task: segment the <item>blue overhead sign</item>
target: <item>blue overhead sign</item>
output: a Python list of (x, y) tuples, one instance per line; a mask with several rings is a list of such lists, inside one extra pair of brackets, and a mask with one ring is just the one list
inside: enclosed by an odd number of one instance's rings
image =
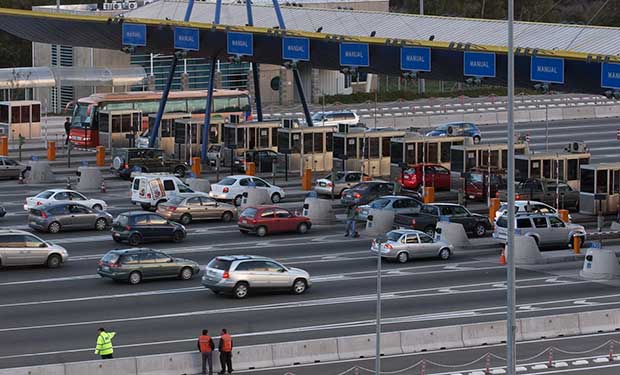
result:
[(122, 23), (122, 44), (128, 46), (146, 46), (147, 42), (147, 32), (146, 25), (140, 24)]
[(292, 37), (284, 37), (282, 40), (282, 58), (286, 60), (299, 61), (310, 61), (310, 43), (308, 38)]
[(464, 51), (464, 75), (472, 77), (488, 77), (492, 78), (496, 77), (496, 58), (495, 53), (489, 52), (476, 52)]
[(184, 50), (199, 51), (199, 30), (195, 28), (179, 27), (174, 27), (174, 48)]
[(367, 67), (370, 65), (369, 52), (369, 48), (368, 44), (362, 43), (340, 43), (340, 66), (363, 67)]
[(620, 63), (601, 63), (601, 87), (606, 88), (616, 89), (620, 89)]
[(227, 53), (231, 55), (244, 55), (253, 56), (253, 34), (249, 33), (233, 32), (229, 32), (227, 35)]
[(530, 66), (530, 80), (536, 82), (553, 83), (564, 84), (564, 58), (559, 58), (532, 56)]
[(431, 49), (427, 47), (401, 47), (401, 70), (410, 71), (420, 71), (431, 72)]

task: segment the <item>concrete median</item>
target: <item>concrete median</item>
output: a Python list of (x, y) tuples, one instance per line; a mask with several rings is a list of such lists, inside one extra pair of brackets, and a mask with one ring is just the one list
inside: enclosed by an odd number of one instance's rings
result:
[(234, 348), (233, 351), (233, 365), (236, 370), (249, 370), (257, 368), (271, 367), (275, 365), (273, 354), (273, 345), (269, 344), (265, 345), (258, 345)]
[[(376, 334), (366, 334), (368, 335), (363, 335), (343, 337), (338, 338), (338, 354), (340, 360), (369, 357), (375, 356), (376, 352)], [(381, 333), (381, 354), (385, 355), (402, 354), (401, 337), (400, 332)]]
[[(506, 341), (507, 330), (506, 321), (496, 321), (494, 322), (470, 324), (463, 326), (462, 333), (464, 346), (474, 346), (498, 344)], [(517, 340), (519, 340), (519, 331), (517, 334)]]
[(514, 237), (515, 245), (514, 250), (514, 254), (515, 264), (520, 265), (531, 265), (536, 264), (543, 263), (543, 259), (544, 260), (536, 241), (532, 236), (526, 236), (518, 235)]
[(65, 364), (54, 364), (52, 365), (47, 365), (27, 367), (14, 368), (0, 369), (0, 375), (65, 375)]
[(620, 310), (605, 310), (581, 312), (578, 314), (579, 324), (581, 334), (589, 334), (609, 331), (620, 330)]
[(82, 191), (87, 190), (96, 190), (100, 189), (103, 178), (101, 171), (99, 167), (78, 167), (79, 176), (79, 180), (77, 186), (78, 190)]
[(401, 331), (401, 343), (403, 353), (408, 353), (435, 350), (464, 347), (461, 326), (446, 326), (444, 327), (439, 327), (418, 329), (405, 331)]
[(563, 109), (563, 120), (578, 119), (587, 119), (594, 118), (595, 114), (594, 107), (588, 106), (580, 106), (576, 107), (568, 107)]
[(436, 225), (436, 231), (439, 235), (439, 239), (453, 245), (457, 248), (462, 248), (471, 246), (471, 242), (469, 240), (462, 224), (440, 221)]
[[(168, 375), (172, 373), (175, 374), (193, 374), (201, 372), (201, 360), (198, 352), (183, 352), (181, 353), (176, 353), (157, 355), (144, 356), (136, 357), (136, 365), (137, 369), (136, 373), (142, 375)], [(125, 375), (126, 373), (120, 373), (113, 373), (119, 375)], [(214, 360), (216, 357), (215, 352), (214, 354)]]
[(580, 334), (578, 314), (567, 314), (563, 315), (540, 317), (535, 317), (519, 320), (523, 340), (530, 340), (534, 339), (559, 337)]
[(106, 360), (100, 360), (80, 362), (65, 363), (65, 375), (104, 375), (117, 374), (124, 375), (137, 374), (136, 357), (130, 357), (128, 358), (122, 358)]
[(321, 339), (282, 343), (273, 344), (273, 358), (275, 366), (286, 366), (304, 363), (310, 363), (326, 361), (334, 361), (339, 359), (338, 352), (337, 338), (330, 338), (326, 339)]
[(620, 115), (620, 106), (614, 105), (605, 105), (603, 106), (599, 106), (594, 108), (595, 117), (598, 118), (602, 118), (619, 117)]

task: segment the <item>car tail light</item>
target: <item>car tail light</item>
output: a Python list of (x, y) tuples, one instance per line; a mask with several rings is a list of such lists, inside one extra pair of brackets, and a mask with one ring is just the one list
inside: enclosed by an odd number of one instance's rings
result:
[(331, 182), (327, 182), (326, 186), (331, 187), (333, 186), (333, 183)]
[(127, 163), (124, 164), (124, 169), (128, 169), (129, 167)]
[(147, 193), (146, 196), (147, 199), (150, 199), (151, 197), (151, 193)]
[(415, 226), (416, 224), (416, 219), (412, 219), (411, 221), (411, 225)]
[(177, 207), (173, 206), (168, 206), (165, 208), (169, 211), (173, 212), (177, 210)]
[(133, 228), (132, 227), (128, 225), (124, 227), (125, 231), (129, 231)]
[(42, 202), (41, 201), (37, 201), (36, 204), (38, 206), (42, 205)]
[(391, 250), (392, 248), (393, 250), (393, 246), (390, 244), (384, 244), (384, 247)]
[(224, 187), (223, 190), (224, 193), (228, 193), (229, 192), (229, 188), (228, 187)]
[(45, 219), (49, 216), (43, 211), (41, 211), (41, 217)]
[(516, 196), (516, 200), (520, 200), (520, 196), (518, 193)]
[(253, 218), (255, 219), (252, 219), (252, 224), (257, 224), (257, 219)]
[(230, 278), (229, 272), (228, 271), (224, 271), (223, 275), (222, 276), (223, 279), (227, 279)]
[(116, 263), (113, 263), (109, 265), (111, 268), (116, 268), (120, 267), (120, 264)]
[(361, 194), (357, 193), (354, 193), (353, 196), (354, 199), (358, 199), (361, 198)]

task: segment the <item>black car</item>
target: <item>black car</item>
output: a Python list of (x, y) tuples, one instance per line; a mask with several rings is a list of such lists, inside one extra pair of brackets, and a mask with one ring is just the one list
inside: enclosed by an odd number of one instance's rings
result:
[(170, 221), (158, 214), (144, 211), (133, 211), (120, 214), (114, 221), (112, 228), (112, 235), (115, 242), (127, 242), (132, 246), (136, 246), (144, 242), (165, 241), (182, 242), (186, 237), (186, 230), (183, 225)]
[(365, 205), (379, 197), (392, 194), (394, 188), (394, 184), (390, 182), (380, 181), (365, 181), (353, 186), (349, 189), (343, 190), (341, 198), (341, 203), (346, 206), (353, 205)]
[(162, 172), (175, 174), (183, 178), (190, 168), (188, 164), (182, 161), (175, 159), (167, 158), (162, 149), (152, 148), (116, 148), (113, 150), (112, 163), (112, 170), (116, 172), (121, 178), (129, 179), (132, 172), (157, 173)]

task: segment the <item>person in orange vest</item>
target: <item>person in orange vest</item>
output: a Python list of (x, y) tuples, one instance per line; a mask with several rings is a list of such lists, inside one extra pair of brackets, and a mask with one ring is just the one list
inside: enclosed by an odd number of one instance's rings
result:
[(232, 353), (233, 343), (231, 335), (229, 335), (226, 329), (222, 329), (220, 336), (219, 347), (220, 357), (221, 371), (217, 374), (225, 374), (227, 367), (229, 375), (233, 372), (232, 365)]
[(206, 375), (206, 365), (208, 361), (209, 373), (207, 374), (212, 375), (213, 372), (212, 367), (212, 353), (214, 349), (214, 343), (212, 339), (208, 334), (208, 330), (204, 329), (203, 328), (202, 333), (198, 338), (197, 345), (202, 357), (202, 374)]

